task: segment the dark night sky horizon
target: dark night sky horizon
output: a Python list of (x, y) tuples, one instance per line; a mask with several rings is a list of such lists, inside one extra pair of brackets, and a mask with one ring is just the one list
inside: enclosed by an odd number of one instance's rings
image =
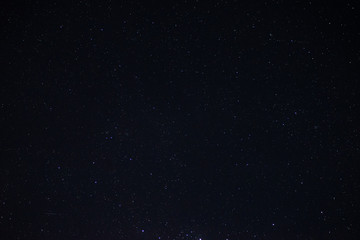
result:
[(252, 3), (233, 1), (179, 1), (167, 4), (104, 1), (100, 2), (86, 1), (70, 3), (29, 1), (25, 3), (6, 3), (0, 8), (1, 22), (1, 45), (2, 85), (1, 90), (0, 239), (228, 239), (357, 239), (359, 224), (359, 101), (359, 47), (359, 8), (353, 1), (322, 5), (307, 1), (267, 1)]

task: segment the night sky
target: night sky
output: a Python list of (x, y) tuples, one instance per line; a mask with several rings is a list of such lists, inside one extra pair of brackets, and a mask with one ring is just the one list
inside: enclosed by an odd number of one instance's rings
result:
[(360, 35), (358, 25), (360, 14), (356, 1), (343, 1), (338, 4), (327, 2), (322, 5), (309, 1), (188, 1), (166, 2), (108, 1), (74, 1), (70, 4), (59, 1), (30, 1), (2, 3), (0, 7), (1, 23), (1, 57), (0, 117), (1, 121), (0, 150), (0, 239), (114, 239), (135, 240), (176, 239), (207, 240), (275, 239), (356, 239), (360, 226), (360, 124), (359, 83)]

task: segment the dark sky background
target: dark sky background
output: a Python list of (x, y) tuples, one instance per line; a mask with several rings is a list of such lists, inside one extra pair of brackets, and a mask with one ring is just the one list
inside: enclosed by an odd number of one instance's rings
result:
[(1, 3), (1, 83), (0, 239), (123, 239), (127, 240), (154, 239), (234, 240), (241, 239), (355, 239), (359, 231), (360, 161), (359, 146), (359, 42), (359, 9), (355, 1), (319, 5), (310, 1), (268, 1), (247, 3), (242, 1), (178, 1), (174, 3), (141, 3), (137, 1), (74, 1), (70, 5), (61, 1), (10, 3)]

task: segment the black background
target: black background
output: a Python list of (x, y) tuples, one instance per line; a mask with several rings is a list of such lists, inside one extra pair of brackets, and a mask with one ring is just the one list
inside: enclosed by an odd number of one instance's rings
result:
[(359, 104), (356, 100), (359, 94), (359, 42), (359, 8), (352, 2), (319, 5), (308, 1), (272, 1), (248, 3), (239, 1), (182, 1), (162, 3), (142, 3), (134, 1), (75, 1), (69, 4), (60, 1), (39, 2), (1, 3), (1, 128), (0, 239), (9, 239), (283, 239), (356, 239), (359, 226)]

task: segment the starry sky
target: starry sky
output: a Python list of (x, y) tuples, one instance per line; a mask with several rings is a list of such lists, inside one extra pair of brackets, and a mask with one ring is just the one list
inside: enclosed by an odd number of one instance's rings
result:
[(1, 121), (0, 152), (0, 234), (2, 239), (122, 239), (126, 240), (175, 239), (215, 240), (269, 239), (356, 239), (360, 226), (359, 116), (359, 47), (359, 9), (355, 1), (320, 4), (310, 1), (189, 1), (163, 2), (107, 1), (73, 1), (69, 3), (58, 1), (27, 1), (2, 3), (0, 8), (1, 24), (1, 60), (0, 117)]

